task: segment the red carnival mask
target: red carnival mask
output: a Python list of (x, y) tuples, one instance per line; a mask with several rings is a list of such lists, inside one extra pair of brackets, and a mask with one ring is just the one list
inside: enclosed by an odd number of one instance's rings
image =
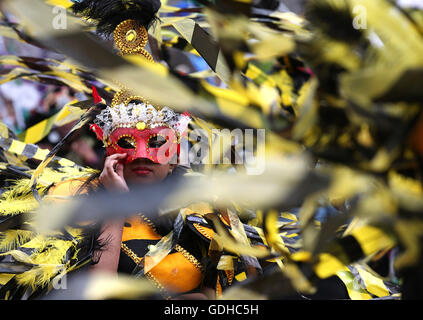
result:
[(118, 153), (126, 153), (127, 157), (125, 163), (131, 162), (138, 158), (146, 158), (156, 163), (165, 164), (170, 162), (170, 161), (177, 151), (178, 147), (177, 137), (173, 129), (162, 126), (149, 129), (140, 130), (136, 128), (117, 128), (110, 134), (109, 139), (110, 145), (106, 148), (107, 152), (107, 156)]
[[(107, 106), (100, 114), (96, 116), (94, 123), (90, 125), (90, 129), (94, 131), (98, 139), (104, 142), (108, 156), (118, 153), (126, 153), (127, 155), (124, 164), (130, 163), (138, 158), (144, 158), (160, 164), (168, 164), (177, 153), (179, 155), (179, 141), (185, 133), (189, 122), (191, 118), (188, 112), (178, 114), (166, 107), (159, 110), (155, 109), (152, 105), (147, 105), (143, 103), (137, 104), (132, 104), (126, 105), (122, 104), (117, 106), (111, 107)], [(96, 103), (100, 102), (100, 98), (93, 87), (94, 99)]]

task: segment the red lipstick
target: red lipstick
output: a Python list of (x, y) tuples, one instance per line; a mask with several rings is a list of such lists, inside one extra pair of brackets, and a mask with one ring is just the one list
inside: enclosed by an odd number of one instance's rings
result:
[(143, 176), (143, 175), (147, 175), (151, 172), (153, 171), (150, 168), (142, 166), (138, 166), (131, 170), (135, 173), (135, 174)]

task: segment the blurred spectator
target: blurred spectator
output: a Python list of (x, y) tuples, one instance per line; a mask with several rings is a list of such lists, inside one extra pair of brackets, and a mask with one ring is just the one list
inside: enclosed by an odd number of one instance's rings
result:
[[(90, 131), (83, 128), (73, 134), (66, 144), (61, 149), (57, 155), (68, 159), (78, 164), (94, 168), (98, 168), (102, 161), (103, 156), (102, 151), (102, 146), (97, 144), (97, 140)], [(39, 106), (32, 111), (31, 116), (27, 119), (26, 128), (30, 127), (52, 116), (59, 111), (68, 103), (76, 99), (77, 93), (72, 89), (63, 85), (62, 87), (48, 87), (44, 98)], [(36, 144), (43, 148), (51, 149), (71, 130), (75, 122), (63, 126), (53, 128), (46, 137)]]
[(16, 124), (16, 118), (15, 113), (12, 102), (3, 96), (0, 90), (0, 120), (4, 122), (7, 126), (13, 130), (15, 128)]
[[(31, 114), (31, 118), (37, 118), (38, 115), (46, 116), (50, 116), (56, 113), (66, 105), (70, 102), (75, 99), (75, 91), (68, 87), (64, 86), (60, 87), (47, 87), (46, 91), (45, 96), (40, 104), (35, 108)], [(28, 127), (36, 123), (36, 122), (30, 120), (27, 124)]]
[(19, 132), (23, 131), (26, 127), (25, 119), (29, 116), (30, 112), (34, 109), (41, 103), (42, 95), (35, 85), (32, 83), (27, 82), (21, 79), (7, 82), (0, 86), (0, 90), (3, 97), (12, 103), (15, 115), (16, 120), (15, 127)]
[[(104, 160), (104, 149), (99, 141), (95, 137), (87, 126), (75, 132), (67, 142), (60, 150), (57, 155), (58, 156), (68, 159), (80, 165), (87, 166), (98, 169), (102, 167)], [(51, 132), (56, 132), (61, 140), (71, 129), (75, 123), (75, 122), (56, 128)]]

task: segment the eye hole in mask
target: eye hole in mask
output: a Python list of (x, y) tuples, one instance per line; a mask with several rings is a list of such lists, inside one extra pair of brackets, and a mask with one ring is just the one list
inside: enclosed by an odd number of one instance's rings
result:
[(117, 143), (121, 148), (128, 149), (135, 149), (136, 147), (136, 145), (135, 140), (129, 137), (123, 137), (119, 139)]
[(162, 136), (156, 136), (149, 139), (149, 148), (159, 148), (167, 142), (167, 140)]
[(127, 103), (128, 105), (132, 103), (135, 104), (141, 104), (145, 102), (139, 99), (133, 99), (131, 100)]

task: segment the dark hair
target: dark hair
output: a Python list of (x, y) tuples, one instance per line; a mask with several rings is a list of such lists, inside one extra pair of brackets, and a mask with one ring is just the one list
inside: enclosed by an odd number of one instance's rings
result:
[(76, 193), (76, 195), (82, 195), (83, 191), (87, 191), (88, 195), (98, 191), (99, 189), (104, 191), (104, 187), (100, 184), (102, 183), (96, 183), (95, 180), (99, 180), (98, 179), (101, 173), (101, 170), (90, 175), (87, 179), (78, 189)]
[(81, 0), (72, 5), (72, 9), (75, 14), (81, 14), (87, 18), (95, 20), (97, 25), (97, 32), (102, 35), (109, 36), (113, 33), (116, 27), (122, 22), (129, 19), (135, 20), (145, 27), (147, 30), (157, 19), (156, 14), (161, 6), (160, 0), (88, 0)]

